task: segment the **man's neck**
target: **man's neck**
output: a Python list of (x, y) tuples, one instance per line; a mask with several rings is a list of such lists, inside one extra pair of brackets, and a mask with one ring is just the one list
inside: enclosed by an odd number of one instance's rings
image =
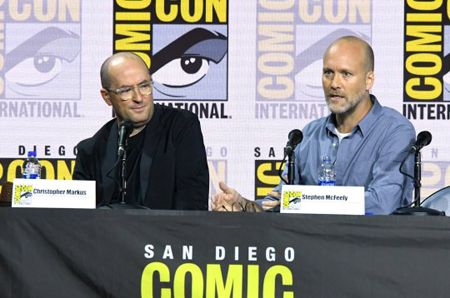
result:
[(144, 126), (138, 127), (133, 129), (132, 134), (131, 132), (130, 137), (132, 137), (140, 133), (146, 126), (147, 125), (142, 125)]
[(358, 124), (370, 111), (373, 106), (373, 104), (370, 98), (370, 95), (367, 95), (367, 98), (363, 99), (353, 110), (346, 113), (334, 115), (336, 116), (336, 126), (337, 130), (341, 133), (350, 133)]

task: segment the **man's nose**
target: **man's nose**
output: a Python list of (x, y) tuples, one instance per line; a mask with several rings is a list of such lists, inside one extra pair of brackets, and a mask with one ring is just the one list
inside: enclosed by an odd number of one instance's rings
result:
[(133, 91), (133, 101), (138, 102), (139, 102), (143, 101), (143, 97), (144, 97), (139, 90), (139, 88), (134, 88)]
[(331, 80), (331, 88), (334, 89), (339, 89), (341, 86), (341, 79), (339, 75), (334, 75)]

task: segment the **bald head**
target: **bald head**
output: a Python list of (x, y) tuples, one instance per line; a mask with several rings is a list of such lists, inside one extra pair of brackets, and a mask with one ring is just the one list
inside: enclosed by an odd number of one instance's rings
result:
[(374, 54), (372, 49), (370, 45), (365, 41), (355, 36), (345, 36), (338, 39), (331, 44), (327, 49), (325, 53), (326, 56), (332, 47), (338, 44), (343, 43), (347, 43), (352, 44), (361, 48), (361, 50), (364, 56), (364, 58), (363, 58), (366, 71), (366, 72), (373, 71), (374, 71)]
[(140, 56), (137, 55), (131, 52), (121, 52), (113, 55), (106, 59), (102, 64), (100, 74), (102, 87), (106, 89), (110, 88), (112, 83), (112, 79), (110, 75), (109, 69), (111, 65), (117, 64), (124, 61), (129, 59), (137, 61), (141, 63), (147, 68), (147, 66)]

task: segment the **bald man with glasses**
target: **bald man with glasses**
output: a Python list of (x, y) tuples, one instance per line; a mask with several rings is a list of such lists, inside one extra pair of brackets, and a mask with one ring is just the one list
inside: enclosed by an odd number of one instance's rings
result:
[(114, 110), (116, 117), (107, 123), (91, 138), (81, 141), (77, 146), (78, 152), (73, 176), (73, 180), (96, 180), (97, 207), (112, 206), (120, 202), (119, 165), (117, 158), (119, 126), (122, 121), (129, 120), (133, 128), (129, 138), (126, 153), (127, 158), (126, 169), (127, 192), (126, 205), (154, 209), (207, 210), (209, 183), (209, 176), (202, 134), (198, 117), (191, 112), (153, 104), (153, 83), (146, 64), (138, 55), (123, 52), (107, 58), (100, 69), (102, 88), (100, 92), (103, 99)]

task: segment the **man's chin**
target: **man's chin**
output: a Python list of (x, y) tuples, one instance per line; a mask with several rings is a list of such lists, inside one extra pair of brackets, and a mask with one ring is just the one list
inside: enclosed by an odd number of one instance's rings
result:
[(132, 122), (134, 127), (136, 128), (146, 125), (149, 121), (148, 119), (131, 119)]
[(346, 106), (340, 107), (338, 107), (332, 105), (328, 105), (329, 110), (334, 114), (337, 115), (344, 114), (350, 109)]
[(339, 112), (342, 108), (342, 106), (339, 106), (336, 102), (328, 101), (327, 100), (327, 105), (329, 110), (333, 113), (339, 113)]
[(151, 117), (150, 113), (140, 113), (138, 114), (130, 115), (130, 120), (134, 123), (135, 127), (137, 125), (144, 125), (148, 123), (151, 119)]

